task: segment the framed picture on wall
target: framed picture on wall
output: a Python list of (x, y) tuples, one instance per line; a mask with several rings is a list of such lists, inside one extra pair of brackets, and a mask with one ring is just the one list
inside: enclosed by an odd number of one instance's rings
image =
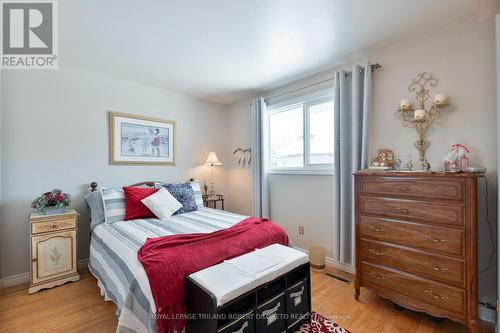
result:
[(174, 153), (175, 131), (175, 122), (161, 119), (137, 115), (114, 112), (109, 112), (109, 152), (110, 164), (133, 165), (175, 165)]

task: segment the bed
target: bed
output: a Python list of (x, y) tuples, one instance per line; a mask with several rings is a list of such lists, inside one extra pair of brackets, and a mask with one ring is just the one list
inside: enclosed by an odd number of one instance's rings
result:
[(105, 300), (113, 301), (117, 307), (117, 315), (118, 319), (117, 332), (156, 332), (155, 319), (156, 308), (152, 295), (147, 275), (142, 265), (137, 259), (137, 252), (148, 237), (151, 238), (169, 235), (196, 233), (208, 233), (230, 227), (246, 218), (246, 216), (210, 208), (200, 207), (196, 211), (175, 215), (165, 220), (151, 218), (98, 224), (92, 228), (89, 261), (88, 265), (91, 272), (98, 280), (98, 285)]

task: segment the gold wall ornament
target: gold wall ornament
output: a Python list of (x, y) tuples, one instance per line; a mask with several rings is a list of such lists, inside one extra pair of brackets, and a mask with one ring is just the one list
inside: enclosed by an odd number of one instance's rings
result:
[(425, 150), (430, 146), (430, 141), (426, 139), (427, 131), (431, 125), (441, 126), (443, 122), (441, 110), (446, 110), (450, 111), (454, 109), (448, 102), (446, 96), (442, 94), (436, 94), (430, 106), (428, 102), (430, 95), (430, 88), (436, 87), (439, 82), (433, 75), (425, 72), (416, 75), (408, 87), (408, 92), (415, 93), (418, 109), (414, 109), (412, 106), (407, 104), (408, 99), (403, 100), (396, 113), (397, 117), (401, 119), (403, 126), (415, 129), (419, 139), (415, 142), (415, 146), (419, 152), (419, 161), (425, 161)]

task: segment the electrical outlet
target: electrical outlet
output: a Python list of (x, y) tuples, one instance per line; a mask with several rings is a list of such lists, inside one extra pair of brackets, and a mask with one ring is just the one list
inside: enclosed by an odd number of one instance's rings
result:
[(303, 226), (299, 226), (299, 235), (304, 235), (304, 227)]

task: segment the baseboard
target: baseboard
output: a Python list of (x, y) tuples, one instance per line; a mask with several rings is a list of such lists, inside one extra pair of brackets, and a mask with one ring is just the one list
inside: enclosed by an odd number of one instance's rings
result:
[[(29, 282), (29, 272), (24, 272), (26, 273), (22, 273), (14, 275), (13, 275), (0, 279), (0, 289), (20, 284), (24, 283)], [(77, 261), (77, 268), (78, 270), (86, 268), (88, 264), (88, 258), (84, 259), (81, 259)]]
[[(328, 267), (343, 271), (351, 274), (355, 274), (355, 267), (349, 264), (341, 263), (329, 257), (325, 257), (325, 265)], [(299, 247), (293, 246), (296, 249), (307, 254), (309, 252), (308, 251)]]
[(4, 288), (24, 283), (29, 282), (29, 272), (24, 272), (26, 273), (22, 273), (2, 278), (2, 288)]
[(77, 268), (78, 270), (85, 269), (88, 267), (88, 258), (84, 259), (81, 259), (77, 261)]
[(484, 321), (491, 322), (489, 323), (495, 324), (495, 311), (492, 309), (490, 309), (482, 305), (479, 305), (478, 308), (478, 318)]

